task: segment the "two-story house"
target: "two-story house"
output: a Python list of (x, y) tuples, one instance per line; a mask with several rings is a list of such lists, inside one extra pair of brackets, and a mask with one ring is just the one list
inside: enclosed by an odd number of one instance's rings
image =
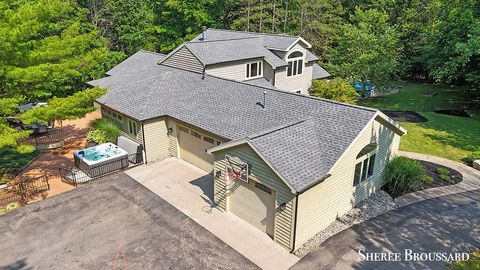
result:
[(314, 54), (310, 52), (311, 46), (307, 41), (300, 37), (278, 34), (266, 34), (213, 29), (208, 29), (191, 41), (182, 44), (158, 63), (200, 73), (204, 73), (220, 77), (268, 87), (274, 86), (278, 89), (304, 94), (308, 94), (308, 90), (313, 79), (326, 79), (332, 76), (315, 62), (319, 59)]
[(212, 183), (206, 194), (215, 194), (211, 199), (219, 209), (233, 213), (262, 231), (284, 248), (293, 251), (383, 185), (381, 176), (389, 159), (397, 153), (400, 137), (407, 131), (378, 110), (313, 97), (306, 95), (312, 79), (318, 78), (319, 66), (315, 64), (316, 57), (309, 51), (310, 45), (303, 38), (281, 35), (260, 34), (209, 29), (193, 40), (182, 44), (168, 55), (139, 51), (108, 72), (107, 77), (89, 82), (91, 86), (107, 87), (109, 91), (96, 101), (101, 108), (103, 117), (111, 119), (121, 126), (124, 137), (143, 146), (143, 162), (149, 163), (170, 157), (184, 160), (203, 170)]

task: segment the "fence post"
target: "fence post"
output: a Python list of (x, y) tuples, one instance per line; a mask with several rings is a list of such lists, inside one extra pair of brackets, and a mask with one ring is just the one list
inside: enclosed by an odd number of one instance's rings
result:
[(47, 175), (44, 175), (48, 190), (50, 190), (49, 182), (48, 177)]
[(19, 186), (20, 194), (20, 195), (22, 199), (22, 203), (27, 203), (27, 195), (25, 191), (25, 189), (23, 185), (23, 179), (20, 179), (20, 181), (18, 185)]

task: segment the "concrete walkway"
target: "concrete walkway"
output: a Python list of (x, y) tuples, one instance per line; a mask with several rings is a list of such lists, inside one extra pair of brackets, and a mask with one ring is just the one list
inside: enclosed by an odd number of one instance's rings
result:
[(421, 201), (447, 195), (465, 192), (473, 190), (480, 189), (480, 172), (466, 165), (450, 160), (438, 157), (416, 153), (400, 151), (399, 154), (406, 157), (410, 158), (434, 163), (457, 170), (463, 175), (463, 179), (460, 183), (453, 185), (434, 188), (418, 191), (401, 196), (395, 199), (395, 203), (400, 207)]
[(288, 269), (300, 259), (277, 244), (264, 233), (233, 214), (228, 212), (224, 212), (212, 207), (213, 180), (210, 175), (185, 161), (174, 158), (170, 158), (159, 162), (135, 167), (125, 173), (165, 200), (212, 233), (262, 269)]

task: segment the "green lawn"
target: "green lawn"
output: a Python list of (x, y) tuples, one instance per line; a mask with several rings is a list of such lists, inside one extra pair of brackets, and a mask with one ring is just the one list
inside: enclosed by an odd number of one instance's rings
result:
[[(445, 109), (454, 107), (458, 107), (462, 109), (467, 109), (476, 106), (480, 109), (480, 105), (475, 101), (480, 99), (480, 91), (476, 90), (468, 89), (464, 87), (452, 86), (443, 86), (424, 83), (404, 83), (402, 91), (398, 93), (386, 96), (375, 97), (360, 101), (360, 105), (382, 109), (394, 109), (405, 110), (426, 111), (430, 111), (434, 109)], [(425, 93), (435, 93), (438, 95), (432, 96), (426, 96)], [(448, 100), (457, 100), (453, 102)]]
[[(457, 87), (442, 87), (429, 84), (407, 83), (402, 92), (377, 99), (361, 100), (360, 105), (384, 109), (415, 110), (430, 121), (423, 123), (399, 123), (410, 132), (402, 138), (400, 146), (401, 150), (428, 154), (458, 161), (462, 161), (472, 151), (480, 150), (480, 112), (468, 111), (473, 117), (471, 118), (443, 115), (432, 112), (428, 112), (428, 107), (424, 112), (425, 106), (421, 106), (422, 103), (434, 104), (436, 106), (448, 106), (451, 104), (445, 104), (445, 99), (451, 99), (455, 98), (465, 100), (470, 96), (470, 100), (474, 99), (473, 92)], [(428, 97), (421, 94), (426, 92), (435, 92), (439, 94), (434, 97)], [(420, 107), (412, 108), (414, 103)], [(415, 99), (415, 101), (409, 101), (409, 99)], [(470, 106), (468, 103), (463, 105)]]

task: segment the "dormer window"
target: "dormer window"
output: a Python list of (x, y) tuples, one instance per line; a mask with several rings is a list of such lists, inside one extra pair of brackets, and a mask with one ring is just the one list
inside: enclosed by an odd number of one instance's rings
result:
[(288, 55), (287, 59), (288, 59), (287, 77), (295, 76), (304, 74), (303, 73), (304, 65), (304, 55), (302, 52), (296, 51)]
[(246, 79), (250, 79), (262, 77), (262, 63), (260, 60), (259, 62), (249, 63), (246, 64)]

